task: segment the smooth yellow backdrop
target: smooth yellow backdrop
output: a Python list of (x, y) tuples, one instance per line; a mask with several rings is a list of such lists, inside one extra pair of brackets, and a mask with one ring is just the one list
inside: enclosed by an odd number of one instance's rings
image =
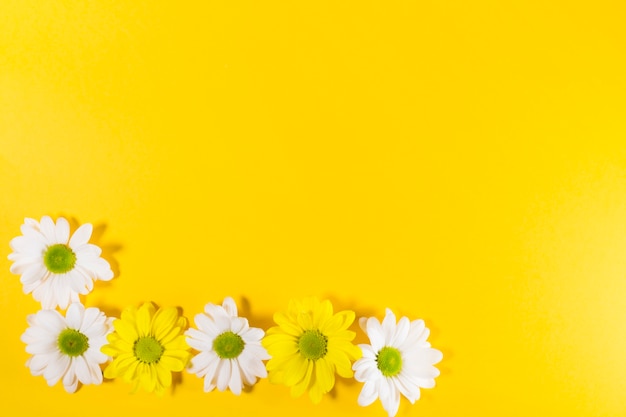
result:
[(0, 396), (3, 408), (18, 415), (165, 415), (386, 416), (379, 402), (364, 409), (355, 404), (361, 384), (340, 378), (334, 391), (315, 407), (306, 397), (292, 400), (287, 389), (264, 380), (238, 398), (229, 392), (202, 393), (202, 380), (186, 373), (164, 398), (142, 392), (132, 395), (121, 380), (83, 388), (73, 396), (30, 375), (20, 336), (39, 304), (22, 292), (18, 277), (9, 273), (9, 240), (18, 234), (24, 217), (63, 216), (96, 225), (95, 239), (115, 268), (115, 280), (97, 285), (84, 301), (115, 315), (126, 306), (151, 300), (162, 306), (180, 306), (190, 319), (207, 304), (233, 295), (254, 326), (269, 328), (273, 312), (286, 308), (289, 298), (310, 295), (331, 298), (336, 308), (382, 317), (385, 307), (412, 318), (424, 318), (432, 331), (430, 342), (444, 353), (436, 388), (424, 391), (414, 407), (403, 400), (398, 416), (626, 416), (626, 112), (626, 7), (622, 1), (254, 1), (72, 1), (0, 0), (0, 300)]

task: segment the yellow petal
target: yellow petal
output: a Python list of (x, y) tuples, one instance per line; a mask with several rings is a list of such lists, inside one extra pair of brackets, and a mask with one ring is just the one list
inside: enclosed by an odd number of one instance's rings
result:
[(135, 359), (133, 355), (129, 353), (121, 355), (110, 363), (105, 370), (104, 375), (106, 378), (111, 379), (124, 375), (124, 374)]
[(301, 355), (293, 355), (289, 361), (285, 363), (284, 368), (283, 367), (285, 373), (284, 384), (288, 386), (291, 386), (296, 384), (304, 378), (307, 371), (308, 365), (308, 360), (304, 359)]
[(329, 392), (335, 384), (335, 380), (334, 367), (325, 357), (316, 361), (316, 376), (315, 385), (318, 385), (322, 394)]
[(181, 342), (177, 339), (177, 336), (182, 336), (183, 340), (184, 340), (184, 336), (180, 334), (182, 331), (180, 327), (174, 327), (169, 329), (168, 333), (163, 332), (161, 333), (162, 337), (161, 338), (157, 338), (162, 345), (165, 346), (170, 344), (173, 343), (178, 345)]
[(307, 312), (303, 312), (299, 313), (297, 318), (297, 322), (300, 327), (305, 330), (309, 330), (314, 328), (313, 321), (311, 315), (311, 313)]
[(290, 336), (288, 337), (282, 337), (270, 338), (268, 342), (263, 341), (262, 344), (267, 349), (271, 356), (289, 356), (294, 355), (298, 353), (298, 344), (296, 339)]
[(284, 372), (280, 371), (268, 371), (268, 379), (271, 384), (275, 384), (284, 385)]
[(335, 350), (344, 353), (350, 360), (354, 360), (358, 359), (362, 356), (362, 352), (360, 348), (350, 342), (343, 340), (339, 339), (329, 338), (328, 345), (328, 351)]
[(159, 309), (157, 312), (156, 312), (152, 320), (152, 326), (151, 331), (154, 336), (157, 340), (162, 341), (172, 329), (175, 325), (178, 319), (178, 313), (177, 309), (173, 307)]
[(329, 300), (325, 300), (320, 303), (314, 311), (313, 309), (313, 326), (317, 328), (321, 329), (324, 324), (333, 317), (333, 308), (331, 303)]
[(306, 390), (309, 386), (315, 365), (315, 361), (307, 361), (307, 369), (304, 378), (299, 382), (291, 388), (291, 394), (293, 398), (298, 397), (302, 395)]
[(151, 336), (151, 324), (152, 318), (155, 313), (156, 307), (150, 302), (146, 302), (138, 309), (137, 314), (137, 324), (136, 322), (137, 332), (140, 337)]
[[(134, 306), (129, 306), (124, 309), (121, 315), (121, 319), (134, 327), (136, 324), (136, 318), (137, 308)], [(117, 321), (119, 320), (114, 320)]]
[(186, 358), (184, 355), (181, 359), (180, 355), (173, 355), (165, 354), (160, 358), (159, 364), (165, 369), (169, 371), (179, 372), (183, 370), (186, 363)]
[(355, 316), (355, 312), (350, 310), (346, 310), (337, 313), (320, 327), (321, 331), (329, 335), (329, 336), (346, 329), (354, 322)]
[(155, 370), (153, 365), (141, 364), (140, 367), (140, 378), (143, 388), (148, 392), (152, 392), (155, 390), (157, 383), (157, 379)]
[(351, 378), (353, 375), (352, 364), (347, 355), (340, 351), (335, 349), (329, 349), (325, 358), (326, 359), (333, 364), (336, 370), (339, 375), (345, 378)]
[(273, 317), (275, 321), (285, 333), (296, 337), (302, 334), (303, 329), (299, 327), (297, 323), (293, 321), (285, 314), (278, 312), (280, 313), (275, 313)]
[(123, 319), (113, 321), (113, 326), (119, 337), (128, 343), (133, 344), (139, 337), (135, 327), (130, 323)]
[(138, 368), (141, 363), (140, 361), (134, 360), (128, 367), (123, 375), (123, 380), (126, 382), (130, 382), (138, 380), (138, 376), (137, 374)]
[(158, 381), (158, 384), (163, 387), (166, 388), (170, 386), (172, 382), (172, 376), (171, 371), (169, 371), (165, 366), (161, 366), (161, 361), (158, 366), (155, 367), (157, 377)]
[(281, 371), (285, 368), (285, 364), (292, 360), (295, 355), (287, 355), (283, 356), (273, 356), (266, 364), (266, 369), (269, 371)]

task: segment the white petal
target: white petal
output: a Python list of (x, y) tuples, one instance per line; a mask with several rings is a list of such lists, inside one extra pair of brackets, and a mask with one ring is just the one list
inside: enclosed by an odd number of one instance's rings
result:
[(75, 373), (76, 372), (70, 371), (65, 374), (63, 378), (63, 385), (65, 390), (69, 393), (73, 393), (76, 391), (78, 384), (78, 379)]
[(391, 345), (393, 337), (395, 333), (396, 325), (396, 319), (394, 314), (391, 310), (387, 308), (385, 317), (382, 323), (382, 327), (384, 338), (384, 345), (387, 346)]
[(374, 360), (367, 358), (361, 358), (354, 363), (353, 368), (355, 372), (354, 376), (356, 380), (360, 382), (364, 382), (379, 376), (381, 375), (376, 363)]
[(361, 406), (367, 406), (373, 403), (377, 399), (379, 395), (378, 390), (378, 386), (377, 388), (378, 382), (376, 381), (367, 381), (363, 386), (358, 398), (358, 404)]
[(359, 344), (358, 346), (361, 350), (363, 354), (363, 357), (366, 358), (375, 359), (378, 351), (374, 351), (374, 350), (371, 345), (363, 344)]
[(215, 325), (218, 330), (218, 334), (221, 334), (225, 332), (230, 330), (231, 325), (231, 321), (232, 319), (228, 316), (224, 315), (220, 315), (222, 316), (214, 317), (214, 321)]
[(216, 305), (211, 303), (207, 303), (204, 308), (205, 312), (208, 316), (214, 320), (218, 317), (229, 317), (224, 308), (221, 306)]
[(107, 362), (110, 358), (106, 355), (100, 351), (102, 346), (109, 342), (105, 338), (100, 338), (96, 340), (91, 339), (89, 340), (90, 344), (89, 348), (83, 355), (85, 359), (90, 366), (95, 366), (99, 369), (101, 369), (95, 365)]
[(231, 364), (229, 360), (221, 360), (217, 372), (217, 387), (219, 391), (224, 391), (228, 386), (230, 380), (231, 372)]
[(400, 399), (400, 393), (393, 384), (391, 378), (384, 378), (381, 382), (380, 396), (383, 407), (387, 412), (389, 417), (393, 417), (397, 412), (399, 407)]
[(57, 219), (55, 230), (55, 238), (57, 243), (67, 244), (69, 239), (70, 231), (70, 227), (68, 222), (65, 218), (61, 217)]
[(34, 355), (51, 354), (57, 352), (57, 345), (53, 339), (49, 340), (35, 343), (30, 343), (25, 347), (26, 352)]
[(367, 334), (370, 340), (371, 345), (374, 351), (377, 352), (385, 346), (385, 341), (382, 327), (379, 321), (376, 318), (372, 317), (367, 320), (367, 324), (366, 326), (367, 330)]
[(204, 389), (206, 393), (212, 390), (216, 387), (217, 375), (218, 370), (220, 363), (221, 365), (221, 360), (215, 355), (213, 360), (211, 360), (206, 368), (206, 374), (204, 382)]
[(98, 258), (92, 262), (86, 267), (96, 276), (94, 277), (103, 281), (108, 281), (112, 279), (114, 275), (109, 263), (105, 259), (101, 258)]
[(358, 323), (363, 332), (367, 333), (367, 320), (369, 320), (365, 317), (360, 317)]
[(410, 327), (410, 320), (406, 317), (402, 317), (399, 321), (396, 327), (395, 332), (392, 339), (390, 343), (391, 346), (400, 346), (406, 339), (409, 333)]
[(38, 281), (44, 280), (49, 273), (45, 266), (41, 262), (37, 262), (30, 265), (24, 269), (22, 275), (20, 279), (20, 282), (27, 285), (32, 284)]
[(66, 312), (66, 323), (69, 328), (77, 330), (81, 328), (82, 324), (84, 311), (84, 307), (79, 303), (72, 303), (68, 308)]
[(199, 377), (202, 377), (206, 375), (208, 367), (212, 359), (214, 359), (210, 352), (200, 352), (200, 353), (191, 358), (189, 369), (188, 367), (188, 372), (195, 374)]
[(68, 369), (70, 364), (70, 360), (68, 356), (64, 355), (57, 355), (57, 357), (50, 361), (47, 366), (44, 372), (44, 377), (47, 381), (50, 386), (55, 384), (64, 376)]
[(47, 245), (42, 239), (37, 239), (29, 238), (25, 236), (19, 236), (14, 238), (10, 242), (10, 246), (14, 251), (17, 256), (18, 253), (20, 257), (41, 257), (44, 252), (45, 252)]
[(260, 342), (264, 336), (264, 332), (261, 328), (249, 327), (239, 334), (246, 344), (255, 343)]
[(262, 360), (266, 360), (271, 358), (267, 351), (258, 341), (254, 343), (250, 343), (245, 345), (244, 350), (241, 354), (246, 353), (254, 357), (260, 361)]
[(87, 223), (80, 226), (74, 233), (71, 238), (69, 242), (69, 246), (73, 249), (88, 242), (91, 236), (93, 229), (92, 224)]
[(48, 216), (43, 216), (41, 220), (39, 225), (40, 231), (45, 237), (47, 242), (52, 243), (58, 243), (56, 241), (55, 226), (53, 220)]
[(420, 395), (419, 385), (412, 383), (410, 379), (406, 377), (402, 371), (395, 379), (395, 385), (404, 396), (413, 404), (418, 400)]
[(52, 358), (56, 358), (57, 353), (53, 355), (35, 355), (28, 361), (27, 365), (30, 369), (33, 376), (37, 376), (42, 375), (51, 357)]
[(78, 301), (74, 298), (73, 300), (72, 295), (73, 291), (68, 283), (69, 275), (67, 274), (60, 274), (52, 277), (51, 288), (54, 294), (55, 302), (61, 309), (66, 309), (71, 301)]
[(72, 248), (77, 258), (77, 262), (89, 263), (94, 260), (100, 256), (102, 252), (101, 248), (96, 245), (90, 244), (82, 244), (84, 245), (77, 246)]
[(103, 373), (98, 364), (102, 362), (95, 362), (89, 361), (87, 357), (85, 357), (87, 364), (88, 365), (91, 377), (91, 384), (95, 384), (98, 385), (102, 383), (103, 379)]
[(209, 336), (195, 329), (191, 328), (184, 333), (187, 335), (186, 340), (189, 346), (199, 351), (208, 351), (212, 349), (213, 342), (214, 338), (211, 339)]
[(106, 330), (105, 322), (106, 318), (103, 313), (99, 309), (94, 307), (90, 307), (85, 309), (83, 313), (82, 321), (81, 325), (79, 329), (82, 333), (90, 337), (93, 335), (95, 336), (101, 332)]
[(90, 370), (86, 361), (83, 356), (78, 356), (73, 359), (74, 370), (79, 381), (84, 384), (91, 384), (91, 375)]
[(212, 338), (217, 337), (221, 333), (214, 321), (214, 320), (207, 315), (202, 313), (195, 315), (194, 321), (199, 330), (206, 334)]
[(237, 317), (238, 311), (237, 312), (237, 307), (235, 301), (230, 297), (226, 297), (223, 302), (222, 306), (226, 312), (226, 313), (232, 317)]
[(231, 320), (230, 325), (230, 329), (233, 333), (238, 334), (242, 332), (248, 325), (247, 320), (243, 318), (236, 317), (232, 317)]
[(411, 322), (409, 333), (406, 339), (398, 348), (403, 351), (414, 348), (427, 339), (429, 333), (425, 326), (424, 321), (420, 319)]
[(248, 353), (244, 350), (241, 355), (237, 358), (239, 363), (240, 370), (242, 374), (242, 378), (246, 384), (251, 385), (255, 384), (258, 377), (263, 378), (267, 377), (267, 372), (265, 367), (262, 361), (252, 355)]
[(236, 395), (240, 395), (242, 388), (242, 380), (240, 371), (239, 364), (236, 358), (231, 360), (230, 359), (231, 365), (231, 376), (230, 381), (228, 385), (231, 391)]
[(8, 258), (9, 260), (13, 260), (14, 262), (10, 267), (10, 272), (14, 274), (19, 275), (23, 274), (26, 269), (35, 264), (39, 264), (43, 265), (43, 259), (41, 255), (37, 256), (30, 256), (10, 254)]
[(418, 367), (433, 365), (441, 361), (443, 357), (442, 352), (436, 349), (432, 348), (418, 348), (406, 351), (404, 355), (407, 359), (407, 363), (408, 362), (415, 366), (420, 366)]
[(66, 326), (65, 320), (60, 313), (54, 310), (41, 310), (37, 313), (35, 318), (39, 326), (43, 327), (47, 330), (54, 334), (58, 335)]

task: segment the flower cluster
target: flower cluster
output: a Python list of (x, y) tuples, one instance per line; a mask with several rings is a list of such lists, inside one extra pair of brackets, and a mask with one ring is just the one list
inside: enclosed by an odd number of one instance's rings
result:
[(71, 235), (69, 222), (61, 217), (56, 222), (45, 215), (40, 221), (27, 218), (21, 228), (22, 235), (11, 240), (11, 272), (20, 276), (24, 291), (42, 304), (42, 310), (27, 317), (28, 327), (21, 337), (30, 356), (26, 364), (34, 376), (42, 375), (51, 387), (61, 381), (66, 391), (72, 393), (82, 384), (101, 385), (103, 378), (119, 378), (138, 389), (163, 394), (172, 384), (172, 373), (185, 371), (204, 379), (204, 392), (228, 390), (239, 396), (246, 385), (253, 386), (259, 379), (268, 378), (269, 382), (288, 386), (293, 398), (307, 393), (314, 404), (334, 388), (336, 376), (355, 379), (363, 384), (357, 403), (364, 407), (379, 399), (390, 417), (397, 413), (402, 395), (412, 404), (420, 397), (420, 388), (433, 388), (439, 372), (435, 366), (442, 358), (442, 353), (427, 342), (429, 331), (422, 320), (397, 319), (389, 308), (381, 323), (376, 317), (360, 318), (359, 323), (371, 344), (353, 344), (356, 333), (350, 329), (355, 320), (355, 312), (348, 310), (335, 312), (330, 301), (312, 297), (291, 300), (286, 310), (274, 313), (275, 326), (265, 331), (250, 325), (246, 318), (240, 317), (234, 300), (227, 296), (221, 305), (207, 303), (203, 312), (194, 317), (195, 327), (191, 327), (176, 307), (159, 308), (151, 302), (125, 308), (119, 318), (108, 317), (96, 307), (84, 307), (80, 298), (93, 290), (95, 280), (112, 280), (114, 273), (99, 247), (89, 242), (93, 229), (90, 224), (83, 224)]

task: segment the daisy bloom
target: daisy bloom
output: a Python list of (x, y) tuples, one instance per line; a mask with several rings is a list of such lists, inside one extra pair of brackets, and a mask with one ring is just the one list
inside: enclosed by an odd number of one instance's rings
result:
[(107, 317), (97, 308), (92, 307), (86, 309), (81, 303), (73, 303), (68, 308), (64, 318), (57, 310), (42, 310), (27, 317), (29, 328), (22, 334), (21, 339), (26, 345), (26, 351), (33, 355), (26, 363), (34, 376), (43, 375), (50, 387), (54, 385), (61, 379), (66, 392), (74, 393), (78, 387), (78, 383), (98, 385), (102, 383), (102, 372), (99, 365), (110, 359), (100, 351), (101, 346), (106, 343), (106, 337), (112, 330), (112, 319)]
[(122, 377), (124, 381), (134, 384), (133, 393), (141, 386), (147, 391), (161, 394), (172, 384), (172, 372), (179, 372), (183, 370), (190, 357), (189, 348), (185, 341), (184, 332), (187, 322), (183, 316), (179, 316), (177, 308), (173, 307), (157, 309), (153, 303), (148, 302), (138, 307), (128, 307), (121, 313), (121, 319), (115, 320), (113, 324), (115, 331), (107, 336), (109, 344), (102, 346), (102, 352), (113, 357), (113, 361), (107, 367), (104, 372), (105, 377), (111, 379), (118, 377)]
[(94, 279), (107, 281), (113, 278), (113, 273), (108, 262), (100, 257), (102, 251), (98, 246), (88, 243), (93, 229), (91, 224), (83, 224), (70, 237), (70, 227), (68, 221), (62, 217), (58, 218), (56, 223), (48, 216), (43, 216), (40, 222), (27, 217), (21, 228), (22, 235), (12, 239), (10, 245), (13, 251), (7, 258), (14, 262), (9, 269), (12, 273), (20, 275), (24, 293), (32, 293), (35, 300), (41, 302), (44, 309), (65, 308), (71, 303), (80, 301), (79, 294), (87, 294), (92, 290)]
[(439, 350), (433, 349), (427, 341), (429, 330), (425, 325), (423, 320), (417, 320), (410, 322), (407, 317), (402, 317), (396, 324), (396, 318), (392, 311), (387, 308), (385, 317), (382, 324), (374, 317), (360, 319), (360, 325), (370, 339), (370, 345), (364, 344), (359, 345), (363, 353), (363, 357), (354, 363), (353, 368), (356, 380), (365, 383), (358, 398), (358, 405), (365, 406), (372, 404), (377, 398), (381, 400), (383, 407), (390, 417), (394, 416), (398, 411), (401, 393), (413, 404), (420, 397), (420, 388), (432, 388), (435, 384), (434, 378), (438, 376), (439, 372), (433, 365), (441, 361), (443, 355)]
[(219, 391), (225, 391), (227, 387), (236, 395), (240, 394), (244, 384), (254, 385), (258, 377), (263, 378), (268, 375), (263, 360), (269, 359), (269, 355), (260, 342), (264, 335), (263, 330), (249, 326), (247, 319), (238, 317), (237, 307), (232, 297), (226, 297), (221, 306), (208, 303), (205, 307), (205, 313), (196, 315), (195, 322), (198, 329), (190, 328), (185, 332), (187, 344), (200, 352), (191, 359), (191, 365), (188, 371), (200, 377), (204, 377), (204, 392), (211, 392), (216, 386)]
[(350, 342), (356, 337), (354, 332), (347, 330), (354, 320), (356, 314), (352, 311), (342, 311), (334, 314), (332, 305), (329, 300), (321, 301), (316, 298), (306, 298), (302, 300), (291, 300), (286, 312), (274, 313), (274, 321), (279, 325), (269, 329), (262, 342), (272, 357), (267, 364), (270, 382), (290, 386), (292, 397), (300, 397), (307, 389), (313, 403), (319, 403), (323, 395), (334, 387), (336, 373), (345, 378), (353, 377), (351, 362), (361, 356), (361, 350)]

